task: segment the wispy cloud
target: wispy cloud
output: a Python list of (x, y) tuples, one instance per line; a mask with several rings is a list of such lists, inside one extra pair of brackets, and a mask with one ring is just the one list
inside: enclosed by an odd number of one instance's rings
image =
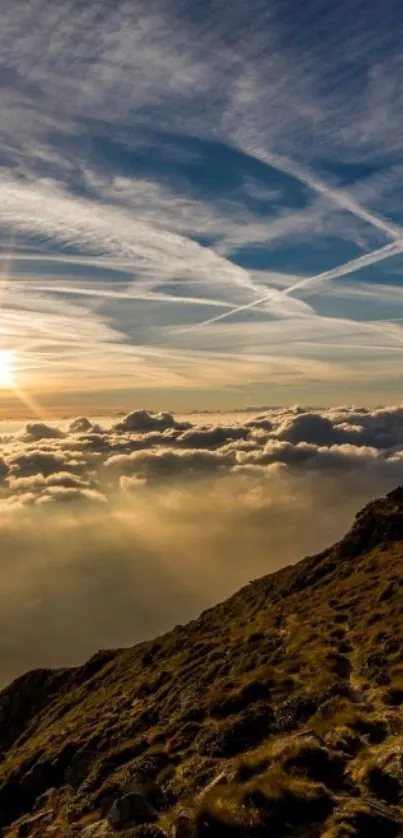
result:
[(313, 276), (302, 278), (280, 291), (274, 293), (270, 292), (258, 299), (244, 305), (236, 307), (229, 311), (204, 321), (197, 324), (192, 328), (199, 328), (207, 326), (219, 321), (263, 305), (284, 298), (298, 291), (301, 291), (312, 286), (316, 286), (328, 281), (337, 279), (350, 274), (397, 255), (403, 251), (403, 240), (399, 240), (394, 243), (389, 244), (377, 250), (359, 257), (335, 268)]
[(402, 234), (402, 229), (363, 207), (347, 191), (342, 189), (332, 188), (315, 175), (296, 162), (273, 153), (261, 151), (256, 155), (278, 170), (294, 177), (299, 181), (326, 198), (340, 208), (347, 211), (357, 218), (369, 224), (392, 239), (400, 239)]
[[(1, 340), (23, 356), (27, 379), (73, 387), (78, 365), (81, 387), (122, 386), (196, 388), (247, 386), (247, 377), (263, 389), (267, 380), (311, 379), (317, 376), (343, 381), (346, 359), (353, 370), (361, 370), (361, 350), (369, 335), (391, 371), (402, 337), (394, 309), (398, 295), (382, 265), (403, 253), (401, 194), (403, 140), (402, 107), (401, 14), (394, 0), (386, 0), (381, 18), (375, 8), (366, 9), (365, 21), (347, 0), (332, 7), (318, 3), (233, 2), (230, 11), (218, 5), (186, 10), (183, 4), (107, 2), (83, 5), (67, 0), (60, 9), (46, 0), (26, 0), (3, 9), (0, 43), (2, 91), (0, 99), (0, 232), (7, 254), (12, 231), (14, 259), (3, 266)], [(285, 373), (277, 356), (280, 328), (292, 351), (280, 340)], [(290, 360), (302, 351), (301, 365)], [(373, 278), (385, 291), (372, 290)], [(253, 326), (243, 325), (254, 311)]]

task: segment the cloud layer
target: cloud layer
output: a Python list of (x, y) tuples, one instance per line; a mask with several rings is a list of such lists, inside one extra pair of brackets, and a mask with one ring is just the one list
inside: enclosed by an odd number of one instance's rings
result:
[(202, 424), (178, 419), (171, 414), (135, 411), (105, 428), (81, 416), (66, 429), (31, 422), (21, 432), (2, 436), (0, 465), (2, 562), (0, 572), (0, 681), (4, 683), (19, 672), (35, 666), (72, 664), (83, 659), (100, 647), (131, 644), (194, 617), (199, 611), (223, 598), (250, 579), (319, 550), (342, 535), (363, 503), (403, 482), (403, 406), (373, 410), (343, 407), (322, 412), (299, 409), (270, 409), (258, 415), (222, 416), (218, 422)]

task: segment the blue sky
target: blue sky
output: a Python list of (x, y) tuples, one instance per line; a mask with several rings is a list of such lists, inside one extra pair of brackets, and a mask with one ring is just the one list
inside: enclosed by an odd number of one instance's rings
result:
[[(403, 329), (403, 59), (401, 53), (403, 18), (400, 1), (340, 0), (289, 1), (135, 2), (21, 0), (17, 4), (0, 0), (0, 241), (2, 250), (0, 352), (12, 352), (17, 389), (33, 404), (69, 408), (226, 408), (252, 404), (382, 403), (400, 400)], [(15, 393), (5, 386), (0, 392), (3, 408), (19, 403)]]

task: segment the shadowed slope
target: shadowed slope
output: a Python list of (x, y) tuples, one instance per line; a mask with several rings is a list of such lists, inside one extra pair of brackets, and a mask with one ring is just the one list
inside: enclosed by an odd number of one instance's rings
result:
[[(126, 650), (99, 653), (83, 667), (56, 672), (36, 671), (21, 677), (0, 694), (0, 822), (5, 826), (46, 804), (36, 799), (53, 788), (50, 820), (66, 837), (75, 826), (103, 816), (131, 777), (140, 775), (159, 784), (158, 820), (165, 832), (177, 817), (178, 809), (185, 805), (195, 830), (202, 836), (221, 835), (259, 836), (265, 834), (302, 836), (397, 835), (403, 809), (402, 711), (403, 681), (402, 613), (403, 609), (403, 489), (399, 489), (361, 511), (344, 540), (319, 555), (250, 583), (227, 601), (207, 611), (186, 626), (179, 626), (160, 638)], [(30, 835), (44, 834), (33, 826)]]

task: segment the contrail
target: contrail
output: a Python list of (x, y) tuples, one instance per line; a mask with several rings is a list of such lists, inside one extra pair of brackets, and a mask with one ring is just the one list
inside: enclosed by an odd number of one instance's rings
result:
[[(322, 281), (327, 281), (339, 278), (389, 258), (403, 252), (403, 237), (399, 240), (391, 243), (369, 253), (354, 259), (342, 265), (319, 274), (302, 279), (285, 289), (275, 292), (275, 296), (277, 300), (282, 296), (286, 297), (298, 290), (308, 287)], [(274, 292), (269, 292), (264, 296), (247, 304), (236, 307), (224, 313), (194, 325), (180, 332), (189, 332), (202, 327), (215, 323), (244, 311), (250, 310), (271, 300), (274, 296)]]
[(262, 159), (275, 169), (293, 177), (320, 194), (326, 197), (341, 208), (346, 210), (356, 217), (366, 222), (387, 235), (392, 239), (399, 240), (402, 234), (401, 228), (394, 226), (384, 219), (370, 212), (360, 205), (349, 193), (344, 190), (334, 189), (324, 183), (311, 173), (307, 171), (297, 163), (274, 153), (262, 151), (254, 151), (252, 156), (257, 156)]

